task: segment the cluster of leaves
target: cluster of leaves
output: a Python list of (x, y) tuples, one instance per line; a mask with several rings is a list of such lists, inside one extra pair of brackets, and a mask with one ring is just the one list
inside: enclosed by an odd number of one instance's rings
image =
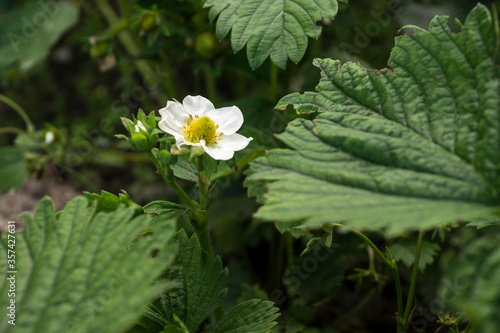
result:
[[(298, 319), (291, 324), (285, 316), (278, 329), (309, 332), (304, 326), (313, 323), (318, 308), (333, 298), (343, 285), (345, 271), (354, 268), (357, 273), (350, 276), (358, 288), (375, 286), (368, 297), (383, 289), (390, 278), (370, 261), (368, 270), (349, 266), (347, 256), (361, 257), (359, 250), (344, 244), (339, 251), (330, 249), (334, 235), (330, 222), (371, 232), (390, 242), (389, 257), (408, 266), (414, 265), (416, 249), (421, 247), (420, 272), (432, 265), (440, 246), (427, 239), (420, 245), (408, 235), (417, 230), (445, 230), (452, 223), (468, 221), (470, 226), (496, 228), (500, 220), (500, 108), (499, 31), (496, 13), (479, 4), (463, 24), (456, 21), (457, 33), (452, 32), (444, 15), (432, 19), (428, 31), (411, 25), (412, 33), (397, 38), (386, 70), (368, 70), (356, 63), (342, 64), (337, 60), (315, 58), (314, 65), (321, 69), (321, 80), (315, 91), (284, 96), (276, 107), (284, 111), (291, 104), (298, 114), (276, 141), (259, 128), (269, 124), (269, 98), (248, 98), (237, 102), (247, 106), (251, 125), (244, 130), (256, 138), (254, 146), (238, 155), (240, 169), (250, 163), (246, 184), (250, 195), (263, 204), (254, 217), (275, 223), (279, 231), (311, 239), (300, 259), (293, 256), (293, 241), (289, 241), (288, 266), (270, 256), (270, 267), (289, 297), (277, 290), (279, 305)], [(266, 299), (268, 294), (258, 286), (246, 286), (247, 297), (223, 314), (222, 307), (232, 281), (220, 257), (213, 257), (201, 248), (199, 239), (177, 219), (186, 212), (186, 207), (167, 201), (154, 201), (141, 207), (124, 191), (118, 197), (103, 190), (100, 195), (88, 193), (71, 201), (57, 214), (49, 198), (41, 201), (33, 218), (25, 213), (26, 231), (16, 235), (16, 327), (1, 323), (1, 330), (91, 332), (106, 328), (106, 332), (266, 332), (275, 327), (278, 309)], [(215, 31), (219, 40), (231, 33), (232, 50), (239, 52), (246, 44), (248, 61), (253, 70), (269, 59), (280, 68), (285, 68), (288, 58), (296, 64), (304, 57), (309, 37), (318, 38), (322, 29), (315, 23), (322, 18), (333, 19), (342, 0), (285, 0), (205, 1), (209, 19), (217, 21)], [(121, 40), (129, 55), (139, 58), (170, 57), (173, 65), (186, 66), (185, 57), (198, 73), (203, 70), (208, 91), (213, 93), (213, 75), (220, 70), (222, 53), (229, 51), (215, 39), (206, 16), (187, 19), (189, 0), (166, 12), (162, 6), (136, 7), (134, 14), (118, 22), (108, 15), (111, 26), (89, 51), (100, 63), (115, 50), (112, 39)], [(497, 332), (500, 327), (496, 314), (500, 306), (496, 285), (499, 275), (498, 235), (474, 233), (478, 238), (464, 237), (450, 256), (439, 291), (451, 309), (464, 312), (473, 327), (485, 332)], [(11, 41), (0, 49), (0, 73), (22, 55), (28, 60), (21, 67), (39, 62), (47, 55), (49, 48), (76, 20), (75, 7), (69, 4), (57, 8), (66, 14), (37, 30), (42, 37), (50, 33), (49, 41), (38, 54), (29, 49), (39, 44)], [(0, 183), (2, 193), (19, 186), (28, 177), (26, 151), (44, 148), (32, 139), (27, 146), (0, 148), (0, 172), (7, 181)], [(232, 165), (205, 159), (204, 170), (195, 169), (187, 159), (167, 160), (175, 176), (196, 184), (201, 175), (208, 185), (230, 173)], [(243, 226), (239, 220), (232, 228), (224, 221), (217, 232), (222, 238)], [(270, 244), (272, 255), (284, 248), (282, 237), (276, 246), (272, 235), (258, 235)], [(146, 38), (147, 50), (131, 47), (128, 28), (137, 35), (136, 47)], [(2, 236), (2, 256), (10, 254), (9, 234)], [(179, 87), (165, 79), (164, 87), (172, 96)], [(10, 287), (7, 272), (0, 290), (5, 295)], [(133, 63), (144, 77), (145, 59)], [(37, 11), (33, 4), (12, 19)], [(461, 282), (453, 287), (456, 295), (450, 300), (449, 281)], [(316, 247), (320, 238), (326, 237), (326, 247)], [(106, 1), (98, 1), (100, 8), (109, 13)], [(43, 131), (31, 137), (43, 142)], [(26, 143), (29, 136), (20, 135), (18, 140)], [(10, 304), (2, 298), (0, 305), (4, 308)], [(1, 272), (9, 271), (4, 261)], [(14, 55), (11, 47), (21, 48)], [(320, 248), (329, 255), (318, 255)]]
[[(33, 217), (26, 213), (21, 216), (26, 222), (26, 227), (21, 234), (5, 234), (2, 238), (1, 256), (13, 255), (14, 261), (2, 261), (2, 282), (0, 289), (4, 295), (13, 291), (15, 297), (3, 297), (0, 303), (4, 309), (11, 305), (15, 309), (12, 324), (2, 320), (2, 332), (18, 331), (31, 332), (63, 331), (84, 332), (101, 331), (104, 327), (107, 332), (122, 332), (137, 321), (128, 332), (195, 332), (216, 307), (221, 305), (227, 294), (227, 269), (222, 269), (222, 263), (219, 257), (214, 259), (201, 248), (197, 236), (188, 237), (183, 229), (175, 236), (175, 219), (183, 212), (182, 207), (166, 202), (154, 202), (140, 209), (113, 204), (119, 201), (130, 201), (125, 195), (120, 198), (104, 191), (101, 196), (87, 193), (87, 198), (77, 197), (69, 202), (64, 209), (56, 214), (51, 200), (47, 197), (40, 202)], [(272, 302), (255, 299), (240, 303), (222, 316), (218, 322), (210, 327), (206, 332), (264, 332), (274, 326), (278, 309), (274, 307)], [(158, 298), (144, 318), (138, 318), (153, 298)]]

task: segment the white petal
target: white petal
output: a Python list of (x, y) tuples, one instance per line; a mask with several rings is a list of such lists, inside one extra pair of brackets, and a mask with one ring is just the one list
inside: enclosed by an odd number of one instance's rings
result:
[(136, 133), (140, 133), (140, 129), (141, 129), (145, 132), (147, 133), (147, 130), (143, 123), (139, 120), (138, 120), (136, 125), (135, 126), (135, 131)]
[(183, 130), (182, 125), (183, 127), (184, 123), (179, 123), (171, 114), (167, 114), (164, 116), (162, 116), (162, 120), (158, 123), (158, 127), (162, 130), (169, 134), (170, 134), (176, 137), (178, 136), (182, 136), (183, 138)]
[(209, 113), (209, 117), (213, 120), (216, 125), (219, 125), (218, 132), (229, 135), (234, 133), (239, 130), (244, 121), (243, 115), (240, 109), (235, 106), (227, 107), (221, 108), (214, 110)]
[(171, 101), (168, 101), (166, 107), (159, 110), (162, 120), (158, 123), (158, 127), (164, 131), (172, 135), (176, 136), (183, 136), (183, 127), (185, 124), (185, 120), (189, 119), (189, 115), (180, 103)]
[[(181, 138), (178, 142), (176, 139), (176, 144), (178, 147), (182, 145), (197, 146), (201, 147), (204, 145), (200, 142), (194, 143), (187, 141), (183, 138)], [(203, 141), (205, 140), (200, 140)]]
[(210, 101), (204, 97), (200, 96), (193, 96), (187, 95), (183, 100), (183, 104), (184, 108), (190, 115), (202, 117), (207, 115), (208, 111), (211, 111), (215, 109), (214, 105)]
[(45, 135), (45, 142), (46, 144), (50, 144), (54, 141), (55, 137), (53, 132), (51, 131), (47, 131)]
[(233, 134), (229, 135), (223, 135), (217, 143), (215, 147), (206, 146), (203, 140), (199, 141), (202, 142), (202, 146), (206, 153), (216, 160), (227, 160), (232, 158), (234, 154), (234, 151), (238, 151), (244, 149), (249, 143), (253, 138), (247, 138), (239, 134)]
[(182, 105), (180, 103), (172, 101), (168, 101), (166, 107), (163, 108), (158, 111), (163, 119), (167, 114), (171, 114), (179, 123), (182, 123), (189, 118), (189, 115)]

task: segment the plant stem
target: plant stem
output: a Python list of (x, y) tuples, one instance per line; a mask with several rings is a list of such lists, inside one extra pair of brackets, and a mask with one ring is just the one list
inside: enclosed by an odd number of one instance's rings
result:
[(393, 265), (378, 248), (368, 237), (361, 232), (356, 229), (353, 228), (345, 225), (334, 223), (333, 222), (332, 226), (343, 227), (347, 228), (352, 232), (365, 241), (365, 243), (373, 249), (377, 255), (382, 261), (383, 262), (390, 267), (394, 266)]
[(18, 128), (14, 127), (4, 127), (0, 128), (0, 134), (8, 133), (19, 134), (23, 134), (24, 132), (24, 131)]
[(211, 69), (209, 64), (205, 62), (203, 65), (203, 72), (205, 80), (205, 83), (209, 100), (214, 104), (217, 104), (218, 98), (217, 90), (214, 76)]
[(419, 266), (419, 261), (421, 253), (424, 233), (424, 232), (420, 230), (417, 242), (417, 246), (414, 263), (413, 269), (407, 301), (405, 310), (403, 318), (403, 322), (406, 329), (409, 324), (409, 318), (411, 314), (415, 289)]
[(153, 162), (157, 169), (160, 174), (164, 180), (181, 198), (189, 207), (195, 211), (199, 209), (199, 205), (195, 202), (186, 194), (184, 190), (178, 186), (174, 179), (167, 176), (167, 171), (156, 157), (151, 150), (146, 151), (147, 154)]
[(270, 96), (272, 101), (275, 102), (277, 99), (277, 93), (278, 87), (277, 89), (278, 83), (278, 68), (271, 60), (270, 62), (270, 67), (271, 65), (270, 72)]
[(399, 317), (403, 314), (403, 307), (402, 292), (399, 274), (396, 262), (395, 263), (394, 259), (389, 260), (378, 248), (368, 237), (361, 232), (351, 227), (340, 224), (333, 223), (332, 226), (343, 227), (348, 228), (352, 232), (362, 239), (367, 245), (371, 247), (383, 263), (385, 263), (392, 270), (396, 287), (397, 298), (398, 310), (397, 318), (398, 324), (398, 333), (405, 331), (405, 327), (401, 324)]
[[(139, 59), (145, 52), (145, 47), (136, 39), (134, 37), (130, 31), (126, 28), (119, 31), (118, 34), (118, 38), (128, 54), (134, 58), (134, 65), (143, 78), (144, 85), (148, 88), (151, 81), (157, 82), (161, 82), (170, 97), (175, 97), (175, 91), (171, 91), (175, 86), (172, 80), (171, 72), (166, 75), (162, 75), (161, 79), (145, 59)], [(96, 2), (98, 7), (110, 26), (114, 26), (120, 23), (120, 19), (117, 15), (112, 7), (107, 0), (97, 0)], [(162, 103), (168, 99), (166, 95), (160, 91), (158, 93), (158, 98)]]
[(402, 291), (399, 273), (398, 268), (395, 261), (391, 267), (391, 268), (393, 275), (396, 288), (397, 299), (398, 311), (396, 319), (397, 319), (398, 333), (401, 332), (405, 332), (405, 328), (401, 321), (401, 316), (403, 313), (403, 304)]
[(15, 102), (6, 96), (2, 94), (0, 94), (0, 101), (8, 105), (16, 111), (23, 119), (26, 124), (27, 129), (28, 133), (32, 133), (33, 132), (35, 128), (29, 117), (22, 107), (20, 106)]
[(203, 210), (208, 210), (208, 191), (207, 186), (204, 181), (202, 176), (202, 172), (204, 168), (203, 166), (200, 158), (197, 158), (198, 178), (199, 192), (200, 208)]

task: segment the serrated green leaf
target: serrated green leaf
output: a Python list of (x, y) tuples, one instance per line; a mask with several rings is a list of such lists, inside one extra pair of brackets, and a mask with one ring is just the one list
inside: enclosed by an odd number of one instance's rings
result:
[(56, 43), (63, 33), (77, 22), (78, 18), (78, 8), (69, 2), (64, 3), (39, 1), (28, 3), (21, 8), (16, 9), (0, 15), (0, 20), (2, 24), (0, 28), (0, 72), (4, 71), (10, 65), (18, 61), (21, 70), (27, 70), (46, 58), (52, 46)]
[(323, 18), (333, 19), (336, 15), (338, 10), (338, 0), (332, 0), (206, 0), (203, 7), (210, 7), (209, 17), (212, 21), (218, 16), (216, 28), (216, 34), (219, 39), (223, 39), (231, 30), (231, 43), (234, 51), (238, 53), (247, 43), (247, 55), (250, 66), (254, 69), (260, 66), (268, 56), (279, 68), (285, 68), (288, 57), (295, 63), (301, 60), (306, 50), (308, 41), (306, 37), (318, 38), (322, 29), (315, 23)]
[(23, 150), (15, 147), (2, 147), (0, 150), (0, 180), (0, 192), (5, 193), (12, 189), (19, 189), (27, 179), (29, 175), (27, 171), (27, 166)]
[(477, 218), (472, 220), (468, 223), (467, 222), (467, 226), (471, 227), (475, 227), (478, 229), (493, 225), (497, 225), (500, 224), (500, 216), (496, 215), (489, 215), (491, 216), (486, 216)]
[(195, 163), (188, 162), (184, 156), (179, 156), (179, 157), (176, 164), (172, 165), (171, 166), (172, 172), (173, 170), (175, 176), (182, 179), (192, 182), (197, 183), (198, 181), (198, 174), (197, 167)]
[(166, 201), (154, 201), (143, 207), (145, 212), (152, 215), (152, 223), (156, 223), (159, 218), (164, 219), (176, 219), (185, 212), (186, 212), (186, 208), (178, 204), (173, 203)]
[(484, 6), (478, 4), (469, 15), (460, 34), (451, 33), (446, 24), (447, 17), (438, 16), (431, 21), (428, 31), (421, 29), (410, 35), (398, 37), (389, 62), (392, 69), (369, 71), (354, 63), (343, 64), (329, 59), (316, 59), (315, 63), (323, 72), (317, 91), (285, 96), (278, 104), (279, 109), (293, 103), (298, 111), (320, 111), (318, 118), (313, 121), (301, 119), (293, 121), (279, 138), (294, 150), (275, 149), (253, 162), (247, 182), (249, 193), (259, 193), (265, 183), (270, 191), (259, 199), (266, 201), (256, 216), (268, 220), (289, 221), (305, 218), (307, 226), (317, 227), (325, 222), (338, 222), (369, 230), (384, 230), (392, 237), (408, 230), (432, 228), (454, 221), (460, 221), (486, 216), (500, 208), (500, 69), (495, 61), (498, 38), (491, 15)]
[(122, 190), (123, 193), (121, 193), (117, 196), (102, 189), (101, 194), (86, 192), (84, 192), (84, 196), (88, 201), (91, 205), (95, 200), (97, 203), (97, 210), (104, 212), (112, 212), (116, 210), (121, 204), (126, 207), (134, 207), (136, 211), (136, 215), (143, 213), (144, 211), (142, 207), (133, 202), (126, 191)]
[(266, 333), (273, 327), (276, 325), (275, 319), (279, 316), (278, 308), (274, 307), (274, 303), (269, 301), (264, 301), (256, 299), (252, 299), (241, 303), (235, 306), (220, 319), (216, 324), (204, 332), (209, 333)]
[[(24, 232), (15, 235), (16, 305), (16, 317), (15, 326), (8, 324), (6, 320), (0, 321), (0, 332), (101, 332), (122, 332), (137, 318), (153, 296), (165, 287), (164, 283), (151, 284), (175, 257), (176, 246), (167, 244), (175, 232), (174, 223), (164, 223), (146, 238), (136, 236), (149, 226), (147, 214), (132, 219), (135, 210), (120, 208), (111, 214), (95, 213), (95, 206), (89, 207), (86, 198), (78, 197), (69, 202), (56, 218), (52, 201), (45, 197), (39, 204), (33, 217), (25, 213), (26, 226)], [(6, 269), (2, 269), (0, 287), (3, 296), (9, 288)], [(2, 239), (1, 255), (6, 259), (8, 247), (8, 234), (3, 234)], [(0, 305), (5, 309), (10, 299), (2, 296)], [(154, 260), (150, 259), (153, 248), (156, 254)]]
[(474, 238), (466, 244), (462, 244), (459, 255), (452, 259), (447, 268), (441, 282), (437, 299), (447, 306), (447, 310), (464, 311), (473, 324), (471, 328), (474, 332), (489, 333), (495, 333), (500, 331), (500, 318), (498, 314), (500, 310), (500, 268), (500, 249), (498, 245), (500, 241), (499, 233), (491, 233), (480, 238)]
[(195, 234), (189, 239), (184, 230), (180, 230), (175, 238), (179, 243), (179, 253), (173, 265), (171, 265), (164, 278), (177, 284), (161, 296), (161, 301), (162, 311), (159, 315), (163, 316), (164, 324), (176, 324), (173, 316), (177, 316), (187, 327), (190, 332), (195, 332), (200, 324), (223, 302), (227, 294), (226, 281), (227, 283), (227, 269), (223, 269), (220, 257), (213, 258), (205, 251), (201, 249), (198, 238)]
[[(390, 246), (390, 252), (394, 258), (398, 261), (402, 261), (407, 267), (411, 267), (414, 263), (417, 245), (417, 240), (415, 239), (401, 241)], [(422, 244), (421, 252), (419, 262), (419, 268), (421, 271), (425, 270), (425, 267), (433, 262), (435, 257), (440, 249), (438, 244), (434, 243), (424, 240)]]

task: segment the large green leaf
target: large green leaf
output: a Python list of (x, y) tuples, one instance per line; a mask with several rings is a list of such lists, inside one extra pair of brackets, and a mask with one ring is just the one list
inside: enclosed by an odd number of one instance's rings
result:
[(27, 169), (26, 160), (24, 156), (24, 150), (14, 147), (2, 147), (0, 150), (0, 193), (7, 193), (11, 188), (19, 189), (29, 176)]
[(338, 9), (338, 0), (205, 0), (204, 7), (210, 7), (209, 17), (212, 21), (218, 16), (216, 32), (218, 38), (223, 39), (232, 29), (231, 42), (234, 51), (238, 53), (247, 43), (247, 54), (250, 66), (254, 69), (260, 66), (268, 56), (279, 68), (285, 68), (288, 56), (295, 63), (299, 62), (303, 57), (307, 47), (307, 37), (318, 38), (322, 28), (315, 24), (323, 17), (332, 19), (336, 16)]
[[(0, 322), (0, 332), (121, 332), (135, 320), (145, 308), (152, 297), (165, 287), (164, 283), (151, 284), (175, 257), (176, 246), (167, 244), (175, 232), (175, 225), (166, 221), (155, 228), (154, 233), (141, 237), (137, 236), (149, 228), (148, 215), (142, 215), (133, 219), (134, 208), (120, 208), (111, 214), (95, 213), (95, 206), (89, 207), (86, 198), (78, 197), (69, 202), (61, 212), (55, 215), (52, 201), (46, 197), (39, 203), (33, 218), (25, 213), (23, 217), (26, 221), (26, 228), (22, 233), (14, 235), (16, 246), (12, 246), (12, 234), (3, 234), (0, 253), (6, 259), (8, 250), (15, 250), (15, 264), (6, 268), (7, 260), (0, 260), (1, 294), (0, 307), (6, 309), (11, 299), (15, 299), (15, 326), (9, 324), (5, 318)], [(15, 274), (15, 297), (6, 297), (11, 284), (7, 278)]]
[(165, 324), (176, 324), (175, 315), (185, 324), (190, 332), (195, 332), (198, 327), (224, 300), (227, 294), (226, 282), (228, 273), (227, 269), (223, 269), (220, 257), (213, 258), (205, 251), (201, 249), (198, 238), (195, 234), (190, 239), (182, 229), (175, 238), (179, 243), (179, 253), (175, 261), (167, 271), (165, 278), (177, 284), (161, 296), (160, 306), (154, 311), (150, 312), (151, 317)]
[(276, 325), (275, 319), (279, 316), (278, 310), (279, 309), (273, 306), (273, 302), (254, 299), (240, 303), (234, 307), (227, 313), (212, 327), (205, 331), (207, 333), (264, 333), (269, 332), (270, 329)]
[(77, 22), (78, 18), (78, 8), (68, 2), (42, 1), (36, 2), (30, 2), (21, 8), (0, 14), (0, 46), (0, 73), (13, 63), (18, 62), (21, 69), (27, 70), (46, 58), (49, 53), (51, 47), (56, 43), (63, 33)]
[(475, 332), (488, 333), (500, 332), (500, 318), (498, 314), (500, 310), (500, 268), (500, 250), (498, 246), (500, 239), (498, 232), (493, 232), (481, 237), (469, 236), (469, 240), (460, 245), (458, 254), (446, 264), (446, 269), (439, 288), (439, 292), (435, 304), (445, 307), (447, 311), (452, 310), (464, 311), (475, 327)]
[(341, 64), (329, 59), (316, 59), (315, 63), (323, 72), (317, 91), (285, 96), (278, 104), (279, 109), (292, 104), (300, 111), (320, 111), (319, 116), (313, 121), (301, 119), (292, 122), (279, 138), (294, 150), (277, 149), (258, 159), (251, 165), (251, 174), (247, 180), (250, 194), (259, 194), (265, 184), (269, 192), (260, 199), (266, 201), (256, 216), (267, 220), (290, 221), (307, 218), (306, 225), (317, 226), (325, 222), (340, 222), (363, 229), (386, 230), (389, 235), (397, 235), (409, 229), (432, 228), (447, 222), (473, 219), (500, 210), (500, 70), (498, 66), (498, 31), (496, 23), (485, 6), (478, 5), (472, 11), (458, 33), (452, 33), (447, 26), (447, 16), (438, 16), (432, 20), (428, 31), (414, 27), (414, 34), (398, 37), (389, 61), (390, 69), (367, 70), (354, 63)]

